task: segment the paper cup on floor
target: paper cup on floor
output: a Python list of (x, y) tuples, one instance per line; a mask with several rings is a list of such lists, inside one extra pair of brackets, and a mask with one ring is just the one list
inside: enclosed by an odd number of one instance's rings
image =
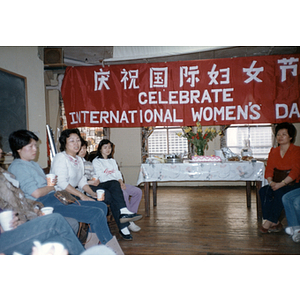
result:
[(101, 189), (99, 189), (96, 191), (97, 195), (97, 200), (100, 201), (104, 201), (105, 195), (105, 190)]
[(41, 211), (43, 215), (47, 215), (52, 214), (54, 209), (52, 208), (54, 207), (43, 207), (41, 210)]
[(55, 186), (55, 181), (56, 175), (54, 174), (47, 174), (46, 177), (47, 181), (47, 185), (50, 186)]
[(13, 229), (12, 225), (10, 224), (13, 218), (13, 211), (9, 210), (8, 211), (4, 211), (0, 213), (0, 221), (1, 227), (2, 227), (4, 231), (8, 231)]

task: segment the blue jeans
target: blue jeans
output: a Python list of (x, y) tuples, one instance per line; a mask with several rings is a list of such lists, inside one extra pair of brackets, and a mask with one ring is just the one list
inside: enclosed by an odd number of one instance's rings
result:
[(285, 211), (287, 220), (288, 222), (288, 226), (300, 226), (300, 188), (291, 191), (286, 194), (282, 197), (282, 201), (284, 206)]
[(38, 241), (42, 244), (48, 242), (58, 242), (63, 244), (70, 254), (77, 255), (81, 254), (85, 250), (70, 226), (64, 218), (59, 214), (54, 213), (49, 215), (38, 217), (27, 222), (10, 231), (6, 231), (0, 235), (0, 253), (11, 255), (15, 251), (25, 255), (32, 254), (33, 241)]
[(91, 231), (96, 234), (101, 244), (105, 244), (113, 238), (108, 227), (107, 220), (107, 207), (104, 203), (96, 201), (86, 201), (78, 200), (80, 205), (76, 202), (72, 204), (66, 205), (62, 204), (54, 195), (54, 191), (36, 200), (44, 204), (44, 206), (50, 206), (54, 208), (54, 212), (59, 213), (63, 216), (73, 218), (80, 222), (86, 223), (91, 225)]
[(271, 187), (267, 185), (261, 188), (259, 191), (261, 202), (263, 217), (263, 219), (268, 220), (274, 223), (277, 223), (281, 213), (284, 208), (282, 201), (282, 197), (287, 193), (295, 189), (300, 187), (300, 183), (295, 183), (297, 184), (284, 186), (283, 187), (275, 191), (273, 191)]

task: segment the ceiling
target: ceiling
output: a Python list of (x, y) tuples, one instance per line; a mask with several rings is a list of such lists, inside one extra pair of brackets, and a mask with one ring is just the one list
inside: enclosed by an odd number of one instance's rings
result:
[[(82, 66), (112, 64), (130, 62), (144, 62), (155, 58), (156, 60), (160, 58), (164, 60), (171, 56), (175, 56), (218, 49), (228, 47), (212, 46), (50, 46), (39, 47), (39, 55), (44, 61), (46, 67), (65, 66)], [(50, 54), (49, 52), (54, 50), (61, 51), (61, 60), (58, 62), (47, 63), (45, 57)], [(52, 55), (56, 56), (55, 52), (51, 52)], [(57, 56), (54, 60), (58, 59)], [(47, 51), (47, 55), (45, 51)]]
[[(39, 47), (39, 56), (44, 61), (45, 69), (64, 69), (69, 66), (109, 65), (131, 63), (143, 63), (160, 62), (186, 60), (209, 59), (235, 57), (248, 56), (267, 55), (284, 54), (299, 53), (299, 47), (291, 46), (246, 46), (242, 47), (238, 46), (154, 46), (50, 46), (43, 47)], [(46, 51), (52, 49), (60, 52), (60, 56), (59, 61), (46, 63)]]

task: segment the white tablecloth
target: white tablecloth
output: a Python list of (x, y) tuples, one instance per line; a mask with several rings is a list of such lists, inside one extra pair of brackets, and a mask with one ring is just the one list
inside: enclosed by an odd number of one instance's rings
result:
[(140, 170), (137, 185), (143, 182), (152, 182), (175, 181), (261, 181), (264, 186), (264, 172), (265, 168), (263, 162), (225, 162), (223, 163), (182, 163), (170, 164), (166, 163), (146, 164), (142, 164)]

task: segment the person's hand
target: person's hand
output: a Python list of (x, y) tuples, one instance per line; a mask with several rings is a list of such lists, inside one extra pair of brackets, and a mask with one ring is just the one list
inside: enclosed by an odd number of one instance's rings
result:
[(43, 212), (40, 210), (38, 210), (37, 215), (39, 216), (43, 216)]
[(89, 180), (88, 183), (89, 185), (98, 186), (100, 184), (100, 180), (98, 179), (94, 180)]
[[(80, 199), (84, 201), (94, 201), (96, 200), (92, 198), (87, 196), (88, 195), (82, 194), (82, 196), (80, 196)], [(94, 197), (96, 198), (97, 196)], [(96, 193), (94, 194), (96, 195)]]
[(10, 224), (14, 230), (16, 228), (20, 225), (21, 225), (21, 222), (17, 213), (14, 213), (14, 217), (13, 218), (10, 222)]
[(124, 181), (120, 182), (120, 186), (122, 190), (125, 190), (126, 188), (126, 186), (124, 182), (122, 182)]
[(55, 186), (57, 185), (58, 177), (56, 174), (54, 181), (53, 179), (54, 183), (54, 187)]
[(38, 207), (34, 208), (34, 212), (39, 216), (43, 216), (43, 214), (40, 209), (41, 208)]
[(273, 191), (275, 191), (283, 187), (284, 186), (286, 185), (282, 182), (277, 183), (273, 182), (270, 184), (270, 185)]

